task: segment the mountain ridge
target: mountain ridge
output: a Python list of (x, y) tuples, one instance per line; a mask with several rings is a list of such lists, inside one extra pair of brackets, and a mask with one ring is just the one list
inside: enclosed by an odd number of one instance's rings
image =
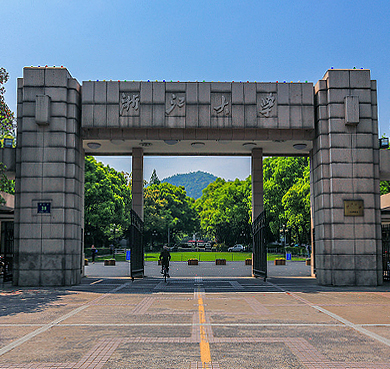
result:
[(187, 196), (197, 199), (202, 196), (202, 190), (207, 187), (210, 183), (214, 182), (218, 177), (212, 174), (206, 172), (200, 171), (192, 172), (180, 174), (176, 174), (172, 176), (164, 178), (161, 182), (165, 182), (177, 186), (182, 186), (186, 189)]

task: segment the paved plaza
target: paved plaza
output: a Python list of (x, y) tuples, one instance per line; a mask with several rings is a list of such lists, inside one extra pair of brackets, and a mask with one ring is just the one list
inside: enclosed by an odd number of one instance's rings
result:
[(155, 262), (147, 262), (145, 268), (146, 278), (132, 282), (128, 277), (128, 264), (124, 262), (111, 267), (97, 263), (86, 267), (86, 275), (81, 284), (70, 288), (22, 288), (4, 284), (0, 290), (0, 368), (41, 369), (90, 369), (94, 368), (115, 369), (133, 368), (164, 369), (221, 368), (225, 369), (276, 368), (350, 368), (390, 369), (390, 283), (379, 287), (362, 287), (340, 288), (319, 286), (310, 275), (310, 269), (301, 262), (291, 262), (286, 266), (269, 266), (269, 278), (266, 282), (250, 277), (251, 268), (240, 262), (228, 262), (226, 266), (218, 266), (205, 262), (197, 266), (189, 266), (183, 262), (171, 263), (171, 279), (164, 283)]

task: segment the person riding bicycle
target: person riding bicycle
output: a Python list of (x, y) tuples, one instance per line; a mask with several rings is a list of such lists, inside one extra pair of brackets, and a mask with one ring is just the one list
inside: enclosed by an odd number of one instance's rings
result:
[(161, 261), (161, 265), (162, 269), (161, 270), (161, 274), (165, 273), (163, 271), (165, 265), (166, 269), (168, 278), (169, 276), (169, 262), (171, 258), (171, 256), (167, 246), (164, 246), (163, 249), (160, 254), (159, 259)]

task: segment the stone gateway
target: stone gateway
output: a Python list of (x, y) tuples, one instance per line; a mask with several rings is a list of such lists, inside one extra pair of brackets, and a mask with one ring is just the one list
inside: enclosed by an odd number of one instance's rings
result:
[(353, 285), (375, 286), (382, 284), (381, 225), (379, 181), (389, 175), (380, 162), (378, 134), (376, 82), (370, 79), (370, 70), (328, 70), (323, 78), (314, 85), (310, 83), (172, 82), (86, 81), (81, 84), (64, 68), (27, 67), (18, 82), (18, 145), (16, 149), (16, 166), (14, 284), (18, 286), (50, 286), (79, 284), (83, 273), (83, 201), (84, 155), (132, 155), (133, 210), (143, 221), (143, 155), (239, 155), (252, 157), (252, 187), (253, 221), (263, 212), (263, 156), (283, 156), (308, 155), (311, 163), (311, 198), (313, 265), (319, 284), (336, 286)]

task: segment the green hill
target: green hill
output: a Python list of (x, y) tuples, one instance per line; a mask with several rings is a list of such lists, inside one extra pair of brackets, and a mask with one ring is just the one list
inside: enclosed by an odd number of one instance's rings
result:
[(194, 172), (183, 174), (177, 174), (173, 176), (165, 178), (160, 182), (166, 182), (176, 186), (184, 186), (187, 193), (187, 196), (197, 199), (202, 196), (202, 190), (217, 179), (217, 177), (209, 173), (199, 171)]

